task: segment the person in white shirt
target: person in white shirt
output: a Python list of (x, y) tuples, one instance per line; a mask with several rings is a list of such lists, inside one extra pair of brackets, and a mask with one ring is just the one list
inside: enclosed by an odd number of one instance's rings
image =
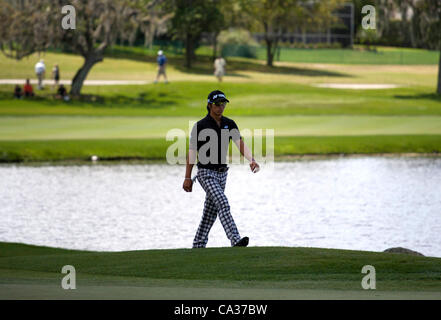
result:
[(41, 90), (43, 89), (43, 82), (45, 74), (46, 68), (43, 60), (40, 60), (35, 66), (35, 72), (37, 76), (38, 80), (38, 89)]
[(225, 71), (226, 63), (225, 59), (220, 56), (215, 60), (214, 65), (214, 70), (215, 68), (214, 74), (218, 79), (219, 82), (222, 82), (222, 79), (225, 74)]

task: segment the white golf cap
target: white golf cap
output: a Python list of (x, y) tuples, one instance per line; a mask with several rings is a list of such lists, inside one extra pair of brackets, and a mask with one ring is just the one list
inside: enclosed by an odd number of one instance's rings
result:
[(163, 53), (163, 51), (161, 49), (159, 52), (158, 50), (158, 55), (162, 55)]

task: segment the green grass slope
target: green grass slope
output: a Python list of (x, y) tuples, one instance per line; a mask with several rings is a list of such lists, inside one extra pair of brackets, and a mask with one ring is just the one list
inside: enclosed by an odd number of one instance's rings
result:
[[(173, 142), (168, 142), (163, 139), (152, 139), (116, 139), (52, 140), (0, 141), (0, 163), (29, 162), (56, 161), (68, 161), (72, 160), (89, 161), (91, 156), (96, 155), (102, 160), (157, 160), (165, 163), (167, 150)], [(308, 155), (359, 154), (398, 154), (409, 153), (432, 154), (436, 156), (441, 153), (441, 135), (381, 135), (375, 136), (367, 135), (365, 136), (320, 136), (275, 137), (274, 144), (274, 160), (281, 160), (287, 156)], [(266, 155), (265, 141), (262, 141), (262, 156)], [(230, 145), (230, 150), (237, 147)], [(179, 159), (185, 163), (185, 158)], [(260, 157), (255, 155), (258, 162)]]
[(365, 290), (361, 290), (361, 281), (364, 276), (361, 272), (363, 265), (373, 265), (376, 270), (377, 291), (383, 298), (391, 295), (397, 298), (420, 297), (441, 299), (441, 259), (437, 258), (358, 251), (310, 248), (266, 247), (192, 249), (157, 250), (118, 252), (84, 252), (32, 246), (10, 243), (0, 243), (0, 288), (11, 288), (11, 292), (0, 291), (0, 298), (14, 298), (29, 297), (30, 291), (34, 292), (31, 297), (37, 297), (39, 293), (45, 298), (44, 288), (58, 297), (66, 298), (60, 286), (62, 276), (61, 270), (64, 265), (72, 265), (76, 268), (78, 293), (76, 297), (93, 297), (110, 298), (118, 295), (118, 287), (122, 293), (133, 287), (132, 297), (143, 297), (142, 291), (148, 299), (156, 296), (153, 290), (158, 290), (156, 297), (179, 298), (179, 293), (187, 298), (191, 297), (202, 298), (200, 294), (206, 290), (208, 295), (204, 298), (232, 298), (227, 295), (236, 292), (238, 298), (263, 297), (270, 298), (311, 297), (315, 294), (317, 298), (332, 297), (368, 297)]

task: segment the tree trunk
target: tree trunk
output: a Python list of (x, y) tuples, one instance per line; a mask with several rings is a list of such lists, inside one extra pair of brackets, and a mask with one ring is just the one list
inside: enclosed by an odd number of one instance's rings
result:
[(417, 48), (417, 43), (415, 35), (414, 24), (414, 19), (412, 19), (409, 23), (409, 29), (410, 41), (411, 45), (413, 48)]
[(219, 34), (219, 32), (214, 32), (213, 35), (213, 50), (212, 57), (214, 61), (216, 59), (218, 55), (217, 56), (218, 43), (217, 39)]
[(191, 36), (192, 35), (187, 34), (186, 39), (186, 66), (187, 68), (191, 68), (192, 66), (192, 62), (194, 54), (193, 40)]
[(72, 81), (72, 85), (70, 93), (74, 96), (78, 96), (81, 94), (81, 90), (84, 82), (89, 72), (96, 63), (100, 62), (104, 59), (101, 55), (97, 54), (93, 54), (86, 57), (85, 56), (85, 61), (83, 65), (78, 71), (74, 77)]
[(440, 49), (439, 66), (438, 75), (438, 79), (437, 92), (440, 96), (441, 94), (441, 47)]
[(265, 41), (266, 41), (267, 49), (267, 66), (272, 67), (273, 65), (274, 52), (273, 52), (272, 48), (273, 44), (272, 40), (267, 38)]

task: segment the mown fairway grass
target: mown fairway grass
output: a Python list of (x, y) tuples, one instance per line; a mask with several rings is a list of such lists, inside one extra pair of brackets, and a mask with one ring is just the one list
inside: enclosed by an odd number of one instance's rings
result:
[[(441, 129), (441, 98), (433, 93), (436, 82), (437, 65), (400, 66), (390, 65), (334, 65), (278, 63), (275, 68), (268, 68), (260, 61), (236, 58), (229, 60), (229, 75), (221, 85), (212, 77), (212, 64), (207, 56), (201, 56), (191, 71), (182, 67), (183, 57), (170, 54), (169, 74), (172, 81), (169, 85), (160, 84), (109, 86), (87, 86), (83, 88), (84, 98), (66, 103), (53, 98), (54, 90), (48, 87), (33, 100), (15, 100), (11, 98), (12, 85), (0, 85), (0, 161), (35, 161), (87, 159), (94, 154), (106, 159), (164, 159), (166, 147), (172, 143), (164, 141), (166, 132), (175, 127), (188, 132), (188, 120), (196, 120), (204, 116), (207, 93), (215, 89), (224, 90), (230, 99), (225, 115), (236, 120), (241, 129), (268, 128), (275, 130), (275, 157), (295, 154), (424, 152), (439, 153)], [(111, 79), (145, 80), (154, 78), (156, 70), (153, 53), (146, 55), (139, 49), (116, 48), (104, 62), (93, 68), (89, 79)], [(39, 58), (35, 55), (19, 63), (0, 57), (0, 78), (33, 77), (33, 63)], [(324, 83), (393, 83), (402, 87), (386, 90), (344, 90), (317, 88), (309, 84)], [(62, 78), (71, 77), (82, 62), (78, 56), (51, 52), (44, 55), (48, 66), (56, 62), (62, 65)], [(412, 51), (413, 54), (427, 54), (420, 51)]]
[[(285, 48), (281, 49), (279, 59), (286, 62), (303, 62), (324, 63), (347, 64), (368, 64), (379, 65), (396, 64), (413, 65), (436, 64), (439, 52), (434, 50), (433, 51), (408, 48), (403, 48), (383, 47), (379, 46), (376, 51), (370, 51), (364, 50), (360, 47), (356, 47), (356, 50), (346, 49), (296, 49)], [(266, 56), (265, 48), (260, 48), (257, 52), (257, 58), (263, 60)]]
[[(354, 45), (354, 49), (320, 49), (290, 48), (286, 47), (280, 48), (280, 55), (276, 51), (275, 61), (287, 62), (308, 63), (344, 64), (389, 65), (391, 64), (416, 65), (438, 64), (439, 51), (433, 50), (425, 50), (410, 48), (406, 48), (379, 46), (372, 47), (372, 50), (366, 50), (366, 47), (361, 45)], [(146, 49), (141, 50), (141, 48), (129, 49), (122, 47), (116, 47), (113, 51), (115, 54), (129, 51), (148, 54), (154, 54), (157, 52)], [(266, 46), (254, 47), (258, 60), (266, 60)], [(212, 56), (212, 49), (206, 46), (202, 46), (197, 50), (197, 54), (207, 56)]]
[[(423, 88), (362, 91), (323, 89), (297, 84), (284, 83), (263, 85), (254, 83), (222, 84), (232, 102), (226, 109), (225, 115), (234, 118), (241, 129), (275, 129), (275, 158), (291, 154), (364, 153), (406, 153), (410, 152), (439, 153), (441, 149), (441, 100)], [(30, 101), (6, 99), (0, 101), (0, 161), (6, 162), (19, 161), (39, 161), (88, 159), (93, 154), (105, 159), (164, 159), (167, 148), (172, 142), (165, 142), (165, 135), (172, 128), (182, 129), (188, 135), (188, 121), (199, 119), (205, 115), (205, 94), (216, 87), (212, 83), (178, 82), (167, 85), (149, 86), (131, 86), (85, 87), (85, 93), (101, 92), (95, 102), (89, 96), (86, 101), (60, 102), (47, 97)]]
[[(67, 250), (0, 242), (0, 287), (11, 291), (0, 290), (0, 298), (92, 298), (158, 298), (168, 299), (197, 298), (201, 299), (262, 298), (324, 298), (426, 298), (439, 299), (441, 295), (441, 258), (418, 257), (406, 255), (329, 249), (273, 247), (217, 248), (198, 250), (187, 249), (120, 252), (91, 252)], [(75, 295), (67, 293), (59, 287), (63, 276), (60, 269), (65, 265), (73, 265), (77, 273), (77, 289)], [(363, 265), (373, 265), (376, 269), (377, 291), (367, 292), (361, 289), (362, 269)]]
[[(304, 49), (282, 48), (278, 57), (276, 54), (276, 62), (303, 63), (321, 63), (331, 65), (362, 65), (367, 68), (371, 65), (378, 66), (400, 65), (419, 66), (437, 65), (439, 61), (439, 51), (408, 48), (378, 47), (376, 52), (363, 50), (363, 46), (356, 46), (354, 50), (348, 49)], [(126, 47), (117, 46), (108, 50), (105, 61), (95, 67), (89, 77), (91, 79), (115, 79), (111, 77), (117, 75), (125, 79), (140, 79), (140, 75), (150, 74), (156, 72), (155, 60), (158, 47), (153, 50), (140, 47)], [(72, 78), (76, 71), (81, 66), (82, 58), (76, 55), (59, 53), (51, 51), (41, 55), (35, 54), (20, 61), (15, 61), (0, 54), (0, 79), (34, 77), (33, 68), (35, 64), (40, 58), (44, 58), (46, 64), (49, 68), (48, 76), (50, 76), (50, 69), (55, 63), (59, 64), (64, 78)], [(211, 56), (212, 52), (210, 48), (202, 47), (197, 51), (198, 57), (194, 70), (183, 69), (184, 61), (182, 54), (178, 54), (173, 50), (165, 49), (173, 73), (183, 72), (197, 74), (212, 74)], [(257, 59), (245, 59), (234, 57), (227, 57), (228, 63), (228, 71), (250, 70), (264, 73), (272, 70), (258, 65), (266, 61), (266, 47), (261, 47), (256, 49)], [(288, 70), (281, 69), (271, 71), (278, 73)]]
[(11, 98), (12, 86), (0, 86), (0, 116), (9, 115), (51, 115), (132, 116), (202, 116), (206, 111), (206, 97), (211, 90), (220, 89), (226, 92), (231, 102), (225, 111), (225, 115), (240, 116), (331, 115), (441, 115), (441, 97), (435, 95), (431, 88), (423, 87), (382, 90), (343, 90), (311, 87), (306, 85), (287, 83), (269, 83), (264, 85), (257, 83), (229, 83), (221, 84), (202, 82), (176, 82), (168, 85), (120, 86), (85, 87), (83, 93), (89, 95), (80, 101), (62, 102), (53, 98), (53, 92), (48, 89), (37, 98), (28, 100), (15, 100)]
[[(384, 55), (390, 51), (395, 54), (398, 49), (390, 48), (383, 48), (379, 54), (345, 50), (295, 50), (287, 49), (292, 61), (275, 62), (275, 67), (267, 67), (264, 60), (259, 60), (231, 57), (227, 58), (227, 75), (224, 80), (229, 83), (247, 82), (262, 83), (273, 83), (277, 82), (300, 83), (308, 84), (329, 82), (354, 83), (390, 83), (408, 86), (429, 86), (435, 89), (438, 64), (439, 52), (432, 52), (415, 49), (402, 49), (412, 53), (416, 58), (411, 60), (417, 64), (407, 63), (403, 64), (398, 60), (390, 60), (387, 65), (382, 63)], [(156, 53), (138, 48), (116, 48), (107, 55), (102, 63), (96, 64), (87, 77), (91, 80), (136, 80), (153, 81), (156, 75)], [(60, 64), (61, 79), (72, 79), (84, 60), (76, 55), (48, 52), (40, 56), (35, 54), (20, 61), (12, 60), (0, 55), (0, 79), (35, 79), (34, 65), (40, 58), (44, 58), (48, 70), (47, 78), (51, 77), (50, 72), (54, 64)], [(199, 56), (192, 69), (184, 68), (184, 56), (167, 53), (169, 58), (168, 74), (171, 81), (194, 81), (216, 83), (213, 73), (211, 55), (203, 55)], [(375, 56), (368, 64), (359, 64), (348, 56)]]
[[(167, 142), (163, 139), (86, 139), (80, 140), (70, 139), (68, 140), (38, 140), (16, 141), (0, 141), (0, 162), (29, 162), (75, 160), (90, 160), (91, 155), (97, 155), (102, 160), (155, 160), (166, 161), (166, 152), (172, 142)], [(441, 135), (382, 135), (377, 136), (323, 136), (313, 137), (309, 136), (289, 137), (276, 137), (274, 141), (274, 150), (275, 160), (294, 155), (367, 154), (404, 153), (426, 153), (437, 154), (441, 153)], [(266, 156), (266, 141), (263, 139), (263, 156)]]
[[(0, 141), (37, 140), (98, 139), (161, 138), (165, 139), (168, 132), (173, 129), (180, 129), (188, 138), (192, 125), (199, 118), (193, 117), (113, 117), (57, 116), (15, 117), (0, 117)], [(277, 137), (320, 136), (401, 135), (441, 135), (441, 117), (423, 116), (416, 117), (405, 116), (333, 116), (273, 116), (269, 117), (239, 116), (233, 118), (240, 128), (242, 136), (250, 136), (255, 130), (262, 129), (265, 135), (267, 129), (272, 129)]]

